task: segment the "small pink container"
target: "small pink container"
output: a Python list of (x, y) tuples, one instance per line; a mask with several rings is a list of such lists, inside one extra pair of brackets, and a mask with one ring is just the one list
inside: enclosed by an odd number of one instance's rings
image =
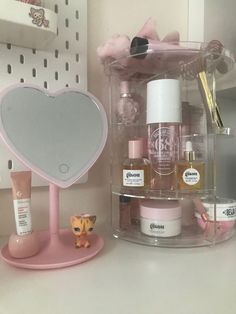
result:
[(178, 201), (154, 200), (146, 200), (141, 202), (140, 207), (140, 216), (141, 216), (140, 220), (141, 232), (147, 235), (155, 237), (170, 237), (179, 235), (181, 232), (181, 218), (182, 214), (180, 205), (179, 205)]

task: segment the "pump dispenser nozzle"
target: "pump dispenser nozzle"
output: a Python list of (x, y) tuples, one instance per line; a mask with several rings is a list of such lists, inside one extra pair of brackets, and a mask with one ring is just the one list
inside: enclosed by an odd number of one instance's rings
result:
[(187, 141), (186, 143), (186, 147), (184, 153), (184, 157), (186, 161), (194, 161), (196, 159), (195, 155), (195, 151), (193, 151), (192, 141), (191, 143), (191, 141)]

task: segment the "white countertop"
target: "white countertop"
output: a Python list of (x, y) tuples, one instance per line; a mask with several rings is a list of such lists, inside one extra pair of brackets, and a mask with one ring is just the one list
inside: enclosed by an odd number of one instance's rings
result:
[(115, 239), (108, 235), (105, 239), (105, 247), (94, 259), (82, 264), (62, 269), (41, 271), (19, 269), (8, 265), (4, 261), (0, 260), (0, 314), (73, 314), (77, 313), (90, 314), (206, 314), (236, 314), (236, 237), (222, 244), (211, 247), (188, 249), (170, 249), (146, 247)]

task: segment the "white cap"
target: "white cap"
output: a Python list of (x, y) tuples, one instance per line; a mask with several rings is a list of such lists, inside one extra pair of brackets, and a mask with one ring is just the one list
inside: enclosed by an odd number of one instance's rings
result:
[(179, 80), (173, 79), (161, 79), (157, 80), (150, 81), (147, 85), (147, 116), (146, 120), (147, 124), (156, 123), (182, 123), (182, 114), (180, 94), (180, 85)]

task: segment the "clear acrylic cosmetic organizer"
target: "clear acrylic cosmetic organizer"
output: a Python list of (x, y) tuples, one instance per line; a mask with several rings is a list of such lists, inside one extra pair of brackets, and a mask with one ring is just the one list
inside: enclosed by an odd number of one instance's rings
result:
[[(216, 188), (216, 168), (215, 154), (217, 147), (217, 137), (227, 137), (232, 135), (232, 131), (223, 125), (215, 100), (215, 84), (217, 78), (231, 69), (234, 61), (229, 52), (223, 48), (220, 52), (207, 44), (188, 42), (181, 42), (176, 49), (174, 44), (163, 50), (148, 50), (145, 46), (130, 52), (124, 51), (124, 57), (105, 65), (105, 72), (109, 79), (110, 91), (110, 116), (112, 221), (113, 235), (118, 238), (141, 244), (160, 247), (191, 247), (212, 245), (230, 239), (234, 233), (235, 205), (234, 200), (218, 198)], [(148, 94), (147, 90), (154, 80), (179, 83), (180, 95), (180, 122), (172, 123), (166, 120), (162, 123), (158, 122), (156, 129), (168, 129), (172, 124), (172, 131), (168, 131), (169, 140), (163, 140), (163, 133), (153, 130), (156, 111), (149, 113), (147, 107), (152, 100), (152, 96), (147, 100)], [(164, 172), (155, 166), (156, 160), (152, 153), (153, 143), (151, 139), (154, 133), (156, 144), (160, 152), (163, 145), (167, 144), (171, 158), (164, 154)], [(165, 170), (165, 157), (171, 165), (171, 172)], [(166, 100), (176, 97), (171, 90)], [(222, 218), (222, 212), (234, 214)], [(140, 181), (137, 174), (140, 169), (142, 173)], [(162, 93), (162, 86), (158, 88), (157, 93)], [(163, 92), (168, 94), (168, 86)], [(165, 108), (165, 101), (161, 104)], [(180, 143), (176, 149), (176, 142)], [(175, 147), (175, 154), (171, 145)], [(152, 123), (147, 123), (149, 118)]]

